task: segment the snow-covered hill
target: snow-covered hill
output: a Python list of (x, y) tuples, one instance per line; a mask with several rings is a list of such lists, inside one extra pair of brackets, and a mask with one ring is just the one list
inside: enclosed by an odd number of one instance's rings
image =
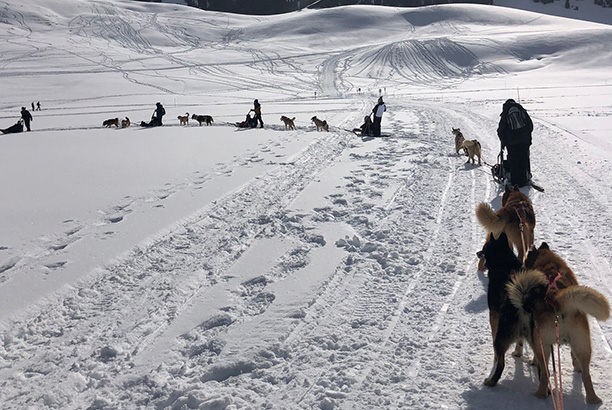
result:
[[(500, 146), (495, 134), (501, 104), (508, 98), (520, 99), (535, 121), (532, 169), (545, 194), (525, 188), (537, 212), (536, 245), (544, 241), (567, 260), (580, 280), (611, 298), (610, 178), (612, 149), (608, 136), (612, 127), (610, 26), (496, 6), (450, 5), (413, 9), (356, 6), (259, 17), (206, 12), (179, 5), (112, 0), (49, 0), (36, 5), (9, 0), (0, 3), (1, 128), (18, 121), (20, 108), (40, 100), (42, 111), (33, 111), (33, 132), (0, 136), (0, 409), (226, 409), (249, 408), (325, 409), (424, 408), (471, 409), (549, 409), (551, 402), (534, 398), (536, 374), (527, 358), (509, 359), (498, 387), (483, 387), (493, 356), (486, 300), (487, 274), (477, 271), (475, 255), (485, 237), (473, 210), (483, 200), (498, 208), (501, 194), (487, 166), (495, 162)], [(593, 350), (591, 373), (604, 408), (612, 408), (612, 321), (591, 323)], [(388, 104), (382, 127), (388, 138), (363, 140), (348, 132), (370, 112), (380, 92)], [(579, 375), (572, 373), (569, 349), (562, 349), (565, 408), (587, 408)], [(484, 166), (471, 166), (454, 153), (452, 126), (482, 142)], [(233, 124), (244, 119), (256, 97), (262, 104), (265, 129), (239, 130)], [(165, 126), (146, 130), (135, 125), (149, 118), (158, 100), (166, 107)], [(177, 115), (212, 114), (213, 126), (179, 125)], [(103, 120), (130, 117), (132, 128), (102, 128)], [(330, 122), (330, 133), (316, 132), (310, 118), (315, 115)], [(296, 131), (285, 130), (279, 116), (296, 117)]]

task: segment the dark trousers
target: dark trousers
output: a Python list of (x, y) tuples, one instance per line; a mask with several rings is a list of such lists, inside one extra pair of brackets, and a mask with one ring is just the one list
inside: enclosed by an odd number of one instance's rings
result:
[(258, 121), (262, 129), (263, 127), (264, 129), (264, 124), (262, 120), (261, 114), (256, 114), (255, 116), (255, 120)]
[(27, 131), (31, 131), (30, 126), (30, 120), (28, 119), (24, 119), (24, 123), (26, 127)]
[(510, 174), (511, 185), (517, 185), (521, 187), (525, 186), (531, 177), (530, 172), (529, 144), (518, 144), (516, 145), (510, 145), (506, 147), (508, 151), (508, 162)]
[(373, 125), (373, 136), (378, 137), (380, 137), (381, 133), (381, 125), (382, 117), (378, 117), (374, 116)]

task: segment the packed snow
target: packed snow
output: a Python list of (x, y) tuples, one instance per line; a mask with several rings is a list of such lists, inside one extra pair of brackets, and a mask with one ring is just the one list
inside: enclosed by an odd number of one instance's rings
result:
[[(489, 172), (500, 150), (496, 130), (502, 103), (509, 97), (521, 101), (535, 122), (531, 160), (534, 179), (546, 192), (526, 188), (537, 214), (536, 246), (545, 241), (568, 262), (580, 281), (612, 299), (611, 170), (612, 166), (612, 26), (504, 7), (463, 4), (413, 8), (354, 6), (259, 17), (203, 11), (179, 5), (111, 0), (46, 0), (41, 2), (0, 1), (0, 128), (8, 128), (18, 120), (21, 107), (40, 101), (42, 110), (33, 112), (32, 132), (0, 135), (0, 408), (5, 409), (490, 409), (552, 409), (552, 401), (533, 397), (537, 383), (530, 350), (521, 358), (510, 357), (498, 387), (482, 385), (491, 370), (493, 353), (486, 297), (487, 275), (477, 270), (476, 254), (486, 237), (473, 212), (480, 201), (499, 208), (501, 191)], [(565, 409), (612, 408), (612, 322), (591, 321), (592, 356), (591, 373), (602, 406), (585, 405), (580, 375), (572, 371), (569, 348), (561, 349)], [(381, 125), (386, 138), (363, 139), (350, 132), (371, 111), (380, 93), (388, 105)], [(484, 165), (471, 165), (454, 152), (453, 126), (482, 144)], [(256, 98), (262, 105), (264, 129), (238, 129)], [(159, 100), (167, 110), (163, 127), (143, 128)], [(214, 125), (179, 125), (178, 115), (211, 114)], [(129, 128), (102, 127), (104, 120), (129, 117)], [(311, 119), (314, 115), (330, 123), (330, 132), (317, 132)], [(286, 130), (279, 116), (296, 117), (297, 130)]]

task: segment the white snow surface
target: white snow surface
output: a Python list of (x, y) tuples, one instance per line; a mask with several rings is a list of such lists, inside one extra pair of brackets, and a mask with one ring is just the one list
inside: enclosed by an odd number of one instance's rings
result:
[[(551, 399), (535, 399), (536, 373), (528, 358), (508, 358), (501, 381), (494, 389), (482, 385), (492, 366), (493, 353), (486, 298), (487, 273), (477, 271), (476, 255), (486, 235), (475, 219), (474, 206), (483, 201), (499, 208), (501, 192), (489, 173), (499, 150), (496, 129), (503, 100), (520, 99), (535, 121), (531, 160), (534, 179), (547, 190), (543, 193), (524, 187), (537, 212), (536, 246), (545, 241), (569, 263), (581, 282), (612, 298), (611, 172), (612, 148), (612, 26), (497, 6), (449, 5), (410, 9), (357, 6), (257, 17), (208, 12), (178, 5), (109, 0), (47, 0), (40, 2), (0, 1), (0, 125), (3, 129), (18, 121), (20, 108), (40, 100), (42, 109), (33, 113), (32, 132), (0, 135), (0, 409), (552, 409)], [(569, 349), (561, 348), (565, 409), (612, 409), (612, 322), (591, 321), (592, 377), (603, 406), (586, 406), (579, 374), (572, 372)], [(360, 125), (381, 91), (387, 104), (382, 131), (390, 137), (364, 140), (344, 130)], [(470, 165), (454, 152), (452, 126), (482, 143), (485, 165)], [(233, 124), (243, 119), (257, 97), (262, 105), (265, 129), (239, 130)], [(158, 100), (166, 107), (165, 126), (146, 130), (135, 124), (149, 118)], [(179, 126), (178, 114), (212, 114), (215, 124)], [(102, 128), (105, 119), (128, 116), (134, 124), (126, 129)], [(331, 132), (316, 132), (311, 116), (328, 120)], [(297, 130), (285, 130), (279, 116), (296, 117)]]

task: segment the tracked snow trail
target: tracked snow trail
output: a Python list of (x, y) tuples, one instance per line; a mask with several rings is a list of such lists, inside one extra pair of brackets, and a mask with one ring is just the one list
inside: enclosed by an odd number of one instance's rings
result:
[[(349, 253), (336, 269), (331, 279), (305, 313), (304, 321), (286, 335), (274, 351), (279, 355), (270, 370), (241, 379), (227, 379), (227, 388), (240, 390), (244, 399), (254, 400), (262, 406), (294, 396), (288, 407), (312, 408), (335, 400), (345, 408), (369, 408), (387, 404), (404, 405), (406, 392), (419, 387), (411, 386), (422, 372), (430, 372), (432, 364), (427, 360), (436, 360), (444, 329), (458, 321), (446, 316), (467, 276), (469, 282), (479, 282), (474, 274), (473, 256), (480, 233), (472, 215), (476, 200), (484, 198), (489, 188), (489, 180), (475, 168), (464, 165), (462, 159), (448, 153), (449, 144), (439, 144), (448, 122), (456, 118), (438, 118), (432, 111), (403, 107), (418, 119), (418, 134), (402, 133), (377, 144), (376, 149), (361, 153), (361, 143), (355, 143), (340, 161), (350, 164), (350, 171), (333, 178), (345, 186), (329, 193), (330, 206), (315, 209), (314, 220), (344, 222), (356, 234), (337, 240), (336, 245)], [(464, 226), (459, 236), (449, 235), (444, 228), (451, 219)], [(264, 374), (283, 374), (283, 380), (266, 378)], [(474, 335), (481, 334), (485, 328), (482, 322)], [(456, 190), (455, 186), (468, 186), (467, 190)], [(255, 400), (252, 390), (263, 395)], [(380, 393), (382, 385), (387, 385), (386, 393)], [(448, 264), (450, 250), (454, 263)], [(422, 209), (429, 209), (427, 216), (422, 214)], [(452, 315), (465, 316), (460, 311)], [(387, 389), (390, 384), (398, 389)], [(324, 173), (331, 177), (332, 170)], [(474, 343), (468, 338), (466, 344)]]
[[(579, 88), (586, 77), (605, 83), (609, 76), (579, 62), (585, 55), (606, 68), (610, 54), (592, 38), (609, 43), (610, 29), (477, 5), (454, 5), (409, 9), (358, 6), (257, 17), (202, 12), (182, 6), (107, 0), (58, 0), (26, 9), (14, 0), (4, 0), (0, 7), (1, 67), (11, 96), (2, 99), (0, 120), (12, 119), (23, 98), (45, 99), (45, 111), (34, 113), (46, 140), (26, 132), (20, 141), (4, 135), (0, 142), (25, 163), (42, 146), (49, 164), (77, 145), (90, 157), (99, 147), (128, 156), (116, 166), (126, 174), (139, 171), (130, 152), (144, 152), (153, 160), (142, 165), (149, 178), (124, 180), (105, 162), (93, 171), (114, 177), (88, 180), (122, 187), (92, 204), (80, 197), (88, 212), (68, 201), (61, 202), (82, 218), (50, 221), (19, 239), (0, 243), (0, 287), (4, 309), (0, 332), (0, 408), (9, 410), (224, 409), (490, 409), (550, 409), (550, 402), (532, 398), (536, 375), (527, 358), (511, 359), (496, 389), (482, 386), (493, 359), (486, 298), (487, 276), (476, 272), (476, 253), (484, 237), (473, 212), (481, 200), (499, 207), (500, 193), (487, 166), (466, 165), (464, 156), (455, 155), (451, 128), (460, 126), (467, 138), (481, 141), (484, 160), (492, 165), (499, 150), (497, 105), (523, 81), (543, 86), (521, 91), (536, 122), (531, 160), (535, 177), (547, 189), (545, 194), (526, 189), (537, 212), (536, 244), (545, 241), (567, 259), (581, 281), (612, 298), (609, 181), (611, 158), (607, 140), (595, 146), (588, 133), (568, 130), (578, 99), (610, 97), (597, 83)], [(590, 372), (606, 409), (612, 401), (612, 322), (591, 324), (594, 353)], [(171, 125), (153, 129), (99, 130), (100, 118), (150, 114), (151, 101), (164, 100)], [(358, 125), (382, 92), (389, 106), (382, 123), (388, 138), (362, 139), (344, 131)], [(563, 349), (566, 408), (586, 409), (580, 378), (570, 370), (569, 350)], [(264, 103), (265, 130), (235, 130), (232, 124), (250, 108), (255, 97)], [(215, 114), (214, 127), (178, 127), (175, 116), (189, 111)], [(609, 105), (580, 113), (590, 126), (611, 116)], [(328, 120), (332, 133), (313, 131), (312, 114)], [(68, 175), (33, 162), (35, 170), (57, 180)], [(297, 116), (298, 130), (286, 131), (278, 116)], [(163, 155), (180, 143), (196, 154)], [(550, 94), (572, 89), (563, 102), (546, 100)], [(24, 230), (32, 224), (25, 218), (9, 226)], [(7, 194), (13, 208), (31, 206)], [(162, 163), (182, 160), (196, 164), (192, 167)], [(68, 190), (50, 194), (50, 204)]]
[[(2, 374), (13, 376), (4, 377), (1, 399), (4, 408), (23, 408), (31, 398), (22, 394), (26, 391), (39, 390), (38, 400), (44, 402), (57, 400), (63, 408), (81, 408), (84, 404), (77, 396), (89, 397), (95, 403), (96, 391), (113, 382), (107, 376), (100, 378), (100, 374), (117, 376), (129, 371), (140, 352), (180, 315), (191, 299), (206, 288), (227, 280), (223, 267), (237, 259), (257, 236), (295, 230), (295, 235), (302, 236), (305, 243), (317, 246), (320, 238), (303, 231), (298, 221), (289, 220), (284, 209), (324, 165), (341, 152), (345, 144), (343, 135), (329, 134), (303, 152), (290, 164), (280, 166), (195, 215), (168, 234), (148, 245), (134, 251), (117, 264), (100, 270), (95, 276), (69, 290), (56, 302), (52, 302), (36, 315), (12, 325), (13, 331), (6, 332), (2, 352)], [(68, 390), (74, 380), (82, 380), (81, 391)], [(267, 299), (253, 294), (252, 303), (265, 305)], [(108, 326), (98, 328), (92, 324), (104, 319)], [(42, 342), (47, 347), (42, 350), (35, 349)], [(112, 391), (120, 387), (114, 385), (108, 396), (115, 396)], [(53, 391), (52, 400), (45, 391)], [(234, 312), (239, 318), (245, 312)], [(66, 371), (72, 375), (67, 381)], [(126, 360), (114, 360), (119, 356)]]

